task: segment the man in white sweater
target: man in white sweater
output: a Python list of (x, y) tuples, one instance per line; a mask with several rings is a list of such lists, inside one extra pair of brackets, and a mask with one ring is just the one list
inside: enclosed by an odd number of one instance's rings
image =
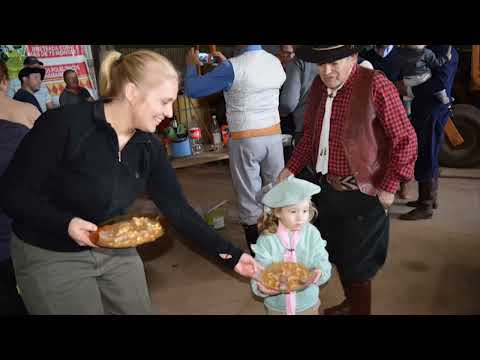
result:
[(240, 221), (244, 228), (248, 246), (255, 244), (258, 237), (257, 221), (262, 212), (262, 206), (258, 199), (263, 186), (274, 182), (284, 165), (283, 150), (279, 111), (279, 90), (286, 78), (285, 74), (279, 59), (263, 50), (260, 45), (240, 45), (241, 49), (236, 56), (227, 60), (219, 51), (211, 55), (221, 60), (221, 64), (212, 71), (202, 76), (197, 75), (195, 66), (201, 64), (198, 58), (198, 51), (191, 49), (187, 55), (187, 69), (185, 77), (185, 94), (190, 97), (199, 98), (223, 91), (226, 103), (226, 114), (231, 136), (229, 143), (230, 169), (235, 192), (238, 200)]

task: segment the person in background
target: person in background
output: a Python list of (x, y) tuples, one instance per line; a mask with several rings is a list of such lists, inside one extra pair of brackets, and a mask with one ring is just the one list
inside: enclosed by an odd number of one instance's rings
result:
[[(452, 90), (459, 63), (459, 56), (457, 50), (450, 45), (435, 45), (428, 48), (440, 58), (451, 55), (451, 60), (432, 71), (432, 77), (426, 82), (411, 89), (414, 95), (412, 106), (412, 124), (416, 132), (418, 144), (418, 159), (415, 165), (415, 179), (418, 184), (418, 199), (405, 205), (416, 208), (398, 218), (400, 219), (413, 221), (433, 218), (434, 210), (438, 208), (439, 170), (439, 154), (444, 138), (444, 127), (450, 115), (450, 104), (438, 97), (438, 89), (446, 89), (446, 98), (451, 99)], [(405, 88), (400, 88), (401, 92), (406, 93)]]
[[(38, 60), (38, 58), (34, 56), (27, 56), (24, 61), (24, 67), (31, 68), (39, 68), (44, 70), (41, 79), (42, 82), (39, 90), (34, 93), (34, 95), (38, 102), (41, 108), (42, 113), (48, 110), (55, 108), (55, 106), (50, 95), (48, 88), (43, 82), (45, 75), (44, 64)], [(8, 94), (12, 99), (15, 94), (21, 87), (21, 83), (19, 79), (13, 79), (9, 85)]]
[[(36, 119), (40, 116), (40, 112), (32, 105), (14, 100), (7, 96), (7, 90), (9, 81), (8, 70), (5, 62), (0, 61), (0, 177), (4, 173), (20, 142), (27, 133), (33, 126)], [(24, 315), (28, 314), (23, 301), (17, 290), (17, 285), (10, 253), (11, 225), (11, 220), (0, 207), (0, 315)]]
[(21, 83), (21, 88), (17, 90), (13, 98), (15, 100), (23, 102), (32, 104), (42, 113), (42, 109), (37, 99), (34, 95), (40, 88), (41, 84), (41, 79), (44, 74), (45, 69), (37, 68), (32, 68), (26, 67), (19, 71), (18, 77)]
[[(305, 113), (305, 109), (308, 103), (308, 97), (311, 85), (317, 74), (317, 65), (312, 63), (305, 62), (296, 56), (287, 66), (286, 71), (286, 80), (282, 87), (280, 92), (279, 111), (282, 119), (292, 118), (293, 128), (292, 132), (293, 142), (291, 146), (284, 149), (285, 161), (289, 160), (295, 144), (298, 144), (303, 134), (303, 128)], [(306, 173), (298, 176), (306, 180)]]
[(280, 45), (279, 48), (278, 58), (279, 58), (283, 68), (284, 68), (285, 71), (289, 63), (293, 60), (295, 56), (295, 52), (294, 45)]
[(359, 56), (357, 61), (358, 65), (364, 68), (372, 70), (374, 69), (372, 64), (367, 60)]
[[(289, 159), (293, 150), (293, 139), (295, 135), (295, 126), (293, 114), (291, 113), (283, 114), (279, 107), (280, 115), (280, 121), (282, 133), (284, 140), (283, 149), (285, 161)], [(279, 50), (277, 56), (279, 59), (285, 72), (289, 64), (294, 60), (295, 56), (295, 45), (279, 45)], [(283, 85), (280, 89), (280, 97), (281, 97), (284, 87)]]
[(389, 80), (394, 83), (402, 79), (401, 72), (401, 59), (398, 52), (398, 47), (395, 45), (375, 45), (372, 49), (362, 52), (361, 56), (366, 60), (370, 62), (375, 70), (382, 71)]
[(184, 84), (186, 96), (199, 98), (223, 91), (226, 103), (226, 114), (231, 137), (228, 147), (232, 180), (238, 201), (240, 222), (243, 226), (247, 243), (250, 249), (258, 237), (257, 220), (263, 209), (258, 197), (263, 186), (273, 183), (284, 166), (284, 160), (279, 109), (279, 91), (286, 78), (285, 73), (278, 58), (262, 49), (262, 45), (238, 45), (237, 56), (227, 60), (220, 52), (213, 54), (221, 63), (212, 71), (200, 77), (196, 72), (196, 65), (201, 65), (196, 51), (192, 48), (186, 58), (187, 67)]
[[(375, 70), (382, 71), (391, 82), (396, 83), (402, 80), (402, 76), (401, 72), (403, 64), (402, 63), (402, 59), (399, 52), (399, 48), (395, 45), (376, 45), (369, 50), (362, 52), (362, 57), (371, 62)], [(398, 193), (399, 198), (404, 199), (408, 198), (407, 184), (401, 181)], [(411, 100), (406, 97), (402, 97), (402, 101), (406, 110), (408, 116), (410, 116)]]
[[(432, 71), (448, 63), (452, 57), (452, 47), (449, 45), (447, 52), (438, 56), (431, 50), (427, 48), (427, 45), (404, 45), (398, 49), (402, 62), (401, 72), (407, 93), (410, 98), (414, 96), (411, 88), (422, 84), (429, 80), (432, 76)], [(443, 87), (435, 90), (434, 96), (436, 97), (438, 101), (445, 105), (450, 105), (451, 99), (447, 93), (447, 89)]]
[(94, 101), (94, 100), (87, 89), (79, 85), (79, 80), (76, 72), (72, 69), (68, 69), (63, 73), (63, 77), (66, 84), (66, 86), (60, 96), (59, 99), (60, 106), (75, 104), (87, 101)]

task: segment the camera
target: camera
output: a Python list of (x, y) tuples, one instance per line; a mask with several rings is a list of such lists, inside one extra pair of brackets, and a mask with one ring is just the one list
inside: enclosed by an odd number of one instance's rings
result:
[(199, 59), (202, 64), (215, 64), (216, 62), (215, 58), (208, 53), (202, 52), (200, 52), (198, 56)]

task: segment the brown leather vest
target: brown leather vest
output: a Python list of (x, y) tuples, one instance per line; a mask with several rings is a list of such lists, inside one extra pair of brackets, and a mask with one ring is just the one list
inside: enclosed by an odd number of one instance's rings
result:
[(361, 192), (370, 195), (374, 196), (380, 191), (376, 187), (381, 181), (385, 173), (390, 158), (391, 158), (389, 142), (380, 123), (377, 119), (373, 102), (373, 78), (376, 72), (358, 66), (358, 73), (353, 85), (349, 109), (346, 116), (345, 121), (343, 142), (344, 150), (352, 172), (356, 179)]
[[(373, 100), (373, 78), (376, 72), (358, 66), (355, 74), (349, 108), (346, 112), (343, 139), (343, 148), (351, 170), (357, 181), (360, 191), (368, 195), (374, 196), (380, 191), (376, 187), (383, 179), (388, 162), (391, 157), (390, 147), (384, 131), (376, 116)], [(321, 128), (316, 121), (314, 128), (312, 149), (314, 156), (312, 166), (315, 170), (317, 158)], [(312, 86), (311, 94), (313, 102), (320, 102), (321, 79), (317, 78)], [(316, 118), (317, 122), (322, 109), (318, 107)]]

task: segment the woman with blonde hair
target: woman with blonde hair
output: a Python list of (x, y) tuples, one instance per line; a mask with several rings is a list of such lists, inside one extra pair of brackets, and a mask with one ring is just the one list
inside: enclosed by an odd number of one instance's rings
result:
[(28, 309), (33, 314), (151, 314), (152, 310), (142, 261), (135, 248), (119, 249), (98, 248), (90, 239), (91, 233), (97, 231), (97, 225), (108, 219), (124, 214), (140, 192), (146, 190), (159, 209), (179, 232), (199, 245), (210, 256), (244, 276), (251, 277), (259, 270), (253, 258), (223, 239), (207, 225), (188, 203), (158, 139), (152, 135), (158, 125), (166, 118), (172, 117), (172, 106), (177, 96), (179, 77), (175, 68), (166, 58), (152, 51), (140, 50), (124, 56), (114, 51), (107, 54), (100, 68), (100, 93), (103, 99), (53, 110), (42, 115), (20, 146), (0, 185), (0, 205), (13, 220), (12, 256), (18, 283)]

